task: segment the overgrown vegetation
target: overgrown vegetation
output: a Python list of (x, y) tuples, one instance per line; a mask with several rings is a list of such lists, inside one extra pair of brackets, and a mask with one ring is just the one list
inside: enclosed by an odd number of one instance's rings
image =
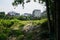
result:
[[(32, 40), (36, 40), (34, 39), (35, 37), (34, 36), (36, 35), (35, 32), (40, 31), (43, 32), (38, 28), (33, 30), (32, 29), (30, 33), (30, 31), (27, 33), (23, 31), (22, 30), (24, 26), (32, 22), (33, 25), (31, 26), (37, 27), (38, 25), (42, 25), (42, 29), (44, 31), (45, 31), (45, 29), (43, 29), (44, 28), (43, 25), (47, 20), (48, 19), (36, 20), (29, 20), (31, 21), (27, 20), (22, 20), (24, 21), (15, 19), (9, 20), (0, 19), (0, 39), (2, 40), (6, 40), (10, 38), (8, 37), (13, 37), (9, 39), (13, 40), (11, 39), (14, 37), (16, 37), (17, 40), (25, 40), (23, 39), (30, 40), (28, 39)], [(44, 26), (47, 27), (47, 25)], [(46, 31), (47, 31), (48, 30), (46, 30)], [(40, 33), (41, 32), (39, 32), (39, 33)], [(39, 35), (39, 37), (40, 37), (40, 36)]]

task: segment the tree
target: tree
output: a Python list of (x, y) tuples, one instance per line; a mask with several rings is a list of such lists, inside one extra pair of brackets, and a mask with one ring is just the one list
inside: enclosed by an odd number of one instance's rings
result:
[(5, 16), (5, 12), (0, 12), (0, 17), (2, 20)]
[[(57, 35), (56, 30), (57, 32), (57, 27), (58, 27), (60, 22), (58, 21), (60, 20), (59, 15), (59, 1), (58, 0), (39, 0), (39, 4), (40, 2), (41, 1), (43, 2), (41, 3), (46, 2), (47, 12), (48, 21), (49, 25), (47, 26), (49, 26), (49, 30), (51, 31), (48, 32), (52, 33), (52, 31), (55, 35), (55, 39), (56, 37), (56, 33)], [(15, 0), (13, 4), (14, 5), (22, 4), (23, 8), (24, 6), (24, 0)], [(50, 13), (52, 13), (52, 23), (51, 20)], [(26, 3), (30, 2), (30, 0), (27, 0)], [(36, 0), (33, 1), (36, 2)], [(52, 39), (51, 38), (51, 40), (52, 40)], [(57, 40), (57, 39), (56, 38), (56, 40)]]
[(0, 40), (7, 40), (7, 35), (3, 33), (0, 33)]

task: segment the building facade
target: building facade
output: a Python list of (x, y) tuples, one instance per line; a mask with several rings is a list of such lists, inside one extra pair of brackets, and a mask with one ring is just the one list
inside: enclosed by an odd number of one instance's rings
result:
[(31, 14), (29, 13), (24, 13), (23, 16), (31, 16)]
[(17, 13), (13, 11), (12, 12), (8, 12), (8, 14), (6, 15), (11, 16), (20, 16), (20, 13)]
[(41, 10), (34, 10), (32, 14), (33, 17), (41, 17)]

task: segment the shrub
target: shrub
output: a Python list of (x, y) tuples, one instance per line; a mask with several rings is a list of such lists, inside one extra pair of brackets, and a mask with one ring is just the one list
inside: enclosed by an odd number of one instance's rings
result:
[(16, 36), (23, 35), (23, 32), (19, 30), (11, 30), (11, 33), (9, 34)]
[(10, 28), (10, 27), (15, 23), (9, 20), (4, 20), (0, 23), (2, 23), (4, 27)]
[(41, 27), (41, 32), (40, 33), (41, 39), (45, 40), (48, 39), (49, 40), (49, 30), (48, 25), (48, 21), (44, 21), (46, 22), (42, 23), (40, 29)]
[(17, 38), (17, 40), (23, 40), (24, 39), (24, 35), (19, 35)]
[(3, 33), (0, 33), (0, 40), (7, 40), (7, 35)]

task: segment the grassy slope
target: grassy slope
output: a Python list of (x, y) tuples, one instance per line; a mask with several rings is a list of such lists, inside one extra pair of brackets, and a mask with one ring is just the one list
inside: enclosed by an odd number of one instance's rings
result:
[(47, 19), (37, 20), (27, 20), (21, 21), (23, 20), (12, 19), (14, 20), (0, 20), (0, 26), (5, 26), (3, 24), (7, 25), (11, 25), (11, 22), (15, 23), (9, 28), (17, 30), (18, 29), (24, 25), (26, 25), (32, 22), (34, 25), (40, 23), (42, 24), (43, 22), (47, 21)]

